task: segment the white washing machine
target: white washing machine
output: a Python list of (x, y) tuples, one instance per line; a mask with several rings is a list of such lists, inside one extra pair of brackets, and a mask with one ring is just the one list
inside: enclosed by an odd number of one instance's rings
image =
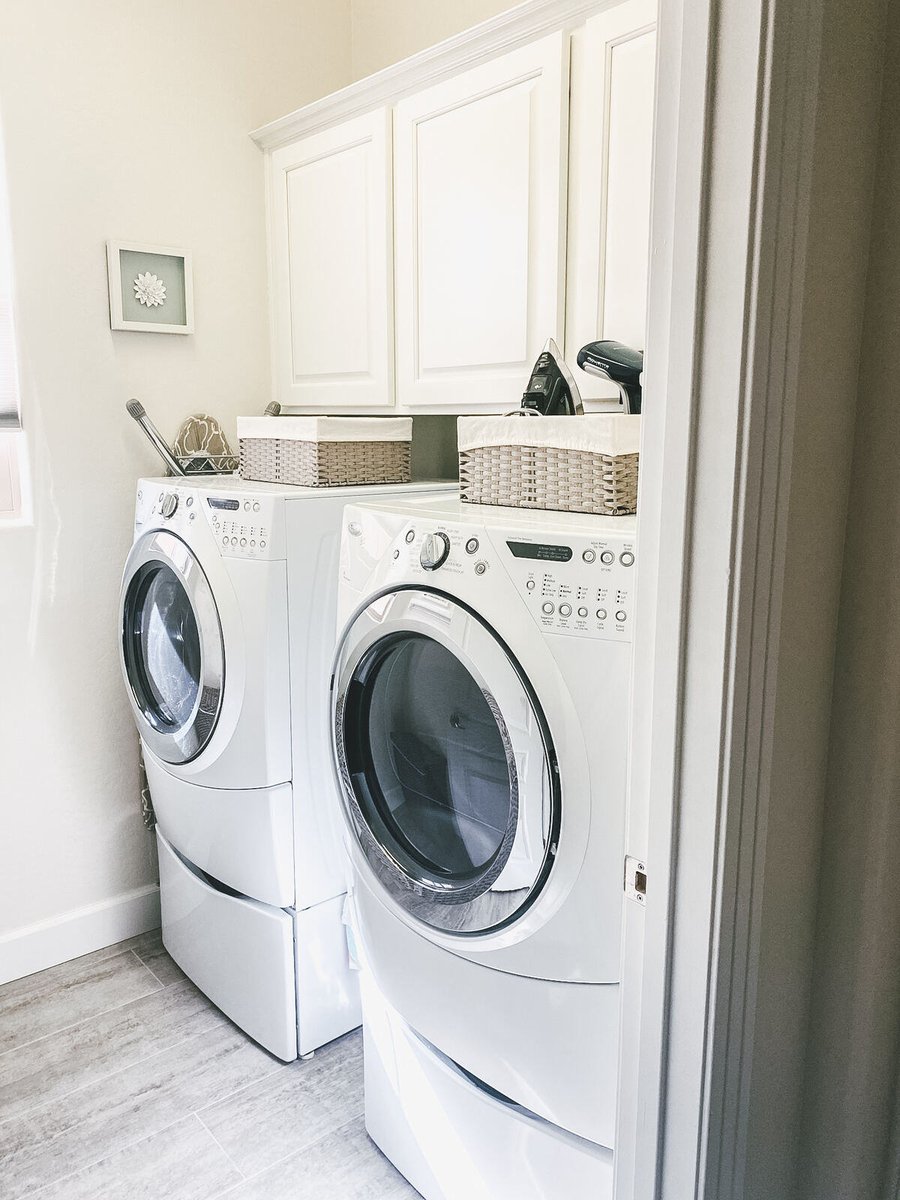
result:
[(287, 1062), (360, 1024), (358, 983), (349, 967), (344, 923), (346, 867), (338, 833), (328, 730), (327, 693), (334, 634), (338, 551), (343, 507), (348, 501), (393, 492), (390, 488), (307, 489), (245, 482), (232, 476), (139, 481), (133, 546), (125, 568), (120, 599), (121, 663), (144, 754), (157, 825), (164, 944), (185, 972), (239, 1027)]
[(628, 709), (635, 568), (634, 517), (604, 518), (462, 505), (456, 497), (436, 496), (350, 506), (345, 514), (338, 607), (339, 635), (332, 687), (334, 757), (354, 869), (353, 917), (371, 980), (365, 1011), (368, 1127), (373, 1138), (428, 1200), (611, 1194), (616, 1092)]

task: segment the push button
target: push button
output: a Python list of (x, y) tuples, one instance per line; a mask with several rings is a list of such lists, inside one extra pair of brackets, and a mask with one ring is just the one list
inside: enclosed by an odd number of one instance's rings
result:
[(559, 605), (559, 616), (566, 618), (570, 617), (572, 613), (572, 609), (571, 605), (567, 603), (564, 603)]
[(602, 608), (598, 608), (596, 611), (596, 616), (599, 621), (605, 621), (608, 615), (606, 610)]
[(532, 591), (534, 590), (536, 585), (534, 579), (529, 579), (526, 583), (527, 590)]
[(587, 608), (582, 606), (578, 610), (578, 616), (581, 618), (587, 618), (589, 614)]
[(627, 613), (623, 610), (619, 610), (616, 614), (616, 620), (620, 623), (624, 623), (627, 619)]
[(592, 563), (596, 561), (596, 552), (592, 549), (587, 549), (583, 551), (582, 558), (585, 563)]
[(480, 561), (475, 564), (474, 571), (475, 569), (475, 574), (480, 576), (486, 573), (487, 565), (484, 561)]
[(542, 604), (542, 610), (544, 614), (548, 615), (552, 615), (555, 611), (555, 607), (553, 603), (547, 601)]
[(605, 565), (611, 565), (615, 560), (615, 554), (611, 551), (608, 550), (601, 553), (600, 558), (601, 563)]
[(628, 567), (634, 565), (635, 557), (633, 553), (627, 551), (620, 554), (620, 561), (623, 566)]
[(479, 544), (478, 538), (472, 537), (466, 543), (465, 549), (468, 554), (473, 555), (478, 551), (480, 542)]

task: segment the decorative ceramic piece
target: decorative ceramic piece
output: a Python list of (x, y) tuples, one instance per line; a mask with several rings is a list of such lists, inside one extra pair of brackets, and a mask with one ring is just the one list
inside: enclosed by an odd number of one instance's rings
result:
[(238, 459), (233, 453), (217, 420), (208, 414), (199, 414), (188, 417), (183, 423), (174, 442), (174, 453), (182, 467), (190, 474), (231, 473), (238, 469)]
[(190, 252), (183, 249), (109, 241), (107, 245), (107, 255), (111, 329), (116, 330), (187, 334), (193, 332), (193, 296)]
[(137, 276), (133, 283), (134, 290), (136, 297), (140, 303), (149, 307), (164, 305), (166, 298), (166, 284), (154, 274), (146, 272)]

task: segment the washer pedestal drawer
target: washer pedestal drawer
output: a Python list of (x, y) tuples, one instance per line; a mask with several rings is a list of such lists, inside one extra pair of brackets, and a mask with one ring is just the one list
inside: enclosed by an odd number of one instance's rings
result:
[(363, 974), (365, 1094), (366, 1127), (372, 1139), (426, 1200), (543, 1200), (547, 1197), (611, 1200), (613, 1193), (613, 1152), (564, 1131), (540, 1119), (496, 1093), (481, 1086), (421, 1038), (384, 1001), (367, 972)]
[(279, 1058), (289, 1062), (297, 1057), (297, 1020), (294, 963), (294, 924), (291, 914), (281, 909), (217, 888), (180, 858), (157, 828), (159, 858), (163, 943), (173, 959), (205, 995), (256, 1041)]

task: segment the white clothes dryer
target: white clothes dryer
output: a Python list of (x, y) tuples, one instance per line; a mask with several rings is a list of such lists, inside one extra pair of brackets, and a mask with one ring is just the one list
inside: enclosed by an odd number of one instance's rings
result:
[(157, 822), (164, 944), (185, 972), (228, 1016), (277, 1056), (290, 1061), (359, 1024), (358, 985), (349, 967), (343, 921), (346, 865), (338, 833), (327, 714), (327, 691), (334, 636), (337, 565), (342, 509), (349, 500), (388, 494), (393, 488), (297, 488), (218, 477), (143, 479), (138, 484), (133, 547), (125, 567), (120, 599), (120, 656), (129, 699), (140, 736)]
[[(340, 633), (331, 689), (334, 755), (355, 875), (354, 918), (375, 988), (388, 1014), (366, 1046), (370, 1075), (398, 1081), (398, 1113), (409, 1107), (398, 1062), (373, 1066), (371, 1044), (397, 1044), (402, 1025), (405, 1061), (420, 1056), (405, 1078), (428, 1077), (438, 1055), (470, 1082), (547, 1127), (564, 1151), (568, 1137), (594, 1148), (612, 1146), (615, 1117), (628, 714), (635, 566), (634, 517), (606, 518), (463, 505), (454, 497), (436, 496), (350, 506), (345, 514), (338, 610)], [(398, 1153), (372, 1103), (368, 1120), (373, 1136), (389, 1155)], [(457, 1200), (458, 1190), (424, 1179), (428, 1200)], [(591, 1164), (608, 1180), (610, 1155)], [(381, 1088), (377, 1106), (389, 1108)]]

